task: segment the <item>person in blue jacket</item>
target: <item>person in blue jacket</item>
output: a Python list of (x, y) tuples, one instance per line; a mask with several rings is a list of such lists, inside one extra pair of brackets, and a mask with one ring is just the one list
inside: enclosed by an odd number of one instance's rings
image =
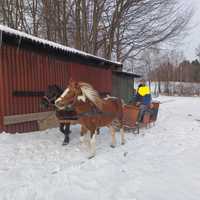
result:
[(150, 88), (146, 85), (145, 80), (142, 80), (138, 87), (135, 102), (136, 100), (136, 105), (139, 106), (140, 110), (139, 116), (138, 118), (138, 122), (142, 122), (143, 118), (144, 115), (146, 110), (150, 107), (151, 101), (152, 100), (151, 97), (151, 93)]

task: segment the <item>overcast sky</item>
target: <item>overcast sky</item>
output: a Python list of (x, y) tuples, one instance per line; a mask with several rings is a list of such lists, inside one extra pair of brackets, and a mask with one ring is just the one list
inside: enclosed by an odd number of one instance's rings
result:
[(181, 51), (182, 49), (186, 58), (192, 60), (196, 58), (195, 53), (195, 49), (200, 43), (200, 0), (179, 0), (181, 1), (185, 1), (186, 4), (188, 4), (188, 2), (191, 2), (192, 6), (193, 4), (194, 10), (195, 12), (193, 17), (189, 25), (190, 28), (192, 29), (188, 30), (188, 34), (184, 40), (182, 45), (180, 47)]

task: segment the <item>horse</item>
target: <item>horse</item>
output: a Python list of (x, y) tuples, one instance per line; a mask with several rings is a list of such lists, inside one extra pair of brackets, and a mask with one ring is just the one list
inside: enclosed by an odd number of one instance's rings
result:
[(96, 153), (96, 132), (98, 128), (106, 126), (110, 128), (112, 139), (111, 147), (115, 147), (116, 143), (115, 136), (115, 124), (120, 128), (121, 136), (121, 144), (125, 144), (123, 125), (123, 105), (121, 99), (114, 97), (101, 98), (96, 90), (89, 83), (81, 82), (77, 82), (71, 79), (68, 86), (61, 96), (55, 101), (55, 105), (58, 109), (62, 110), (67, 107), (70, 108), (74, 108), (76, 112), (79, 117), (79, 123), (83, 126), (90, 131), (90, 154), (89, 158), (95, 157)]
[[(47, 109), (51, 107), (56, 111), (56, 115), (59, 120), (64, 122), (60, 122), (60, 130), (64, 135), (65, 136), (62, 145), (66, 145), (68, 144), (70, 139), (69, 140), (70, 128), (70, 120), (74, 122), (78, 119), (77, 116), (76, 112), (72, 109), (70, 109), (58, 110), (56, 106), (55, 105), (55, 101), (63, 92), (63, 91), (59, 86), (55, 85), (49, 85), (47, 90), (42, 98), (40, 103), (41, 107), (45, 108)], [(84, 128), (82, 126), (81, 128), (81, 132), (85, 132)]]

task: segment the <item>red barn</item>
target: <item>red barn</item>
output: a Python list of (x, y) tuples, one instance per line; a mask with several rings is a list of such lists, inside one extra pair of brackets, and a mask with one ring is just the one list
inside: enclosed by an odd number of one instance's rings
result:
[(49, 85), (54, 84), (60, 85), (64, 88), (66, 87), (69, 79), (71, 77), (76, 80), (86, 81), (92, 84), (98, 91), (112, 93), (112, 70), (122, 70), (122, 65), (84, 52), (32, 36), (0, 25), (0, 132), (5, 131), (13, 133), (18, 132), (25, 132), (38, 130), (37, 119), (45, 115), (44, 111), (39, 105), (41, 97)]

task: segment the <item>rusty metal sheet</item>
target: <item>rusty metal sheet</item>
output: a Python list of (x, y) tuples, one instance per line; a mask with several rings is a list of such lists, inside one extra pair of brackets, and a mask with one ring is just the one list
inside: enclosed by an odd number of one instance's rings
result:
[[(111, 93), (112, 89), (112, 70), (103, 68), (98, 68), (77, 63), (61, 60), (51, 57), (46, 54), (41, 54), (28, 50), (22, 49), (12, 46), (7, 45), (6, 47), (5, 45), (1, 47), (0, 72), (1, 84), (0, 88), (3, 95), (1, 97), (0, 112), (1, 110), (0, 121), (0, 130), (4, 127), (2, 118), (4, 116), (33, 113), (48, 111), (43, 109), (39, 107), (40, 97), (36, 96), (29, 96), (31, 97), (23, 96), (13, 96), (13, 91), (45, 91), (49, 84), (56, 84), (62, 87), (63, 89), (66, 88), (70, 77), (71, 77), (78, 81), (83, 81), (91, 83), (99, 92), (104, 92)], [(17, 132), (24, 132), (38, 130), (37, 121), (22, 123), (14, 125), (10, 125), (6, 126), (4, 130), (12, 133)]]

